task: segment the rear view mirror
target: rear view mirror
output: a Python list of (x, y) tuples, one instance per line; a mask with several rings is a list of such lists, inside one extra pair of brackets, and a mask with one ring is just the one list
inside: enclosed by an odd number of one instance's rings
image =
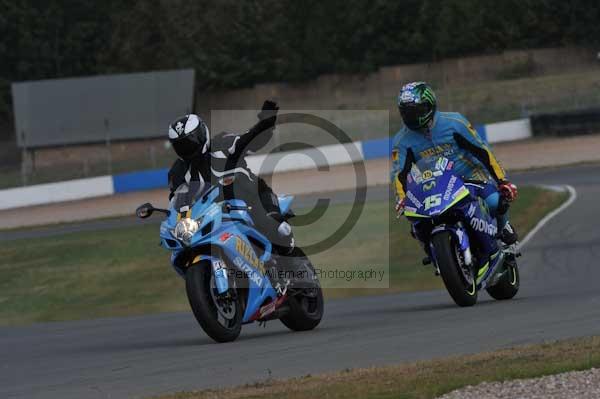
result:
[(146, 203), (144, 204), (139, 206), (136, 210), (136, 216), (139, 218), (144, 219), (150, 217), (155, 209), (154, 208), (151, 203)]

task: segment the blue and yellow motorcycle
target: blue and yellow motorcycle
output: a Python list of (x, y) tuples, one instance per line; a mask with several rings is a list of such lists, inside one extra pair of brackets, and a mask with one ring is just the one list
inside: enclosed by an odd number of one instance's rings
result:
[(436, 268), (436, 274), (441, 275), (447, 290), (458, 306), (473, 306), (477, 301), (478, 291), (485, 289), (494, 298), (500, 300), (513, 298), (518, 293), (520, 282), (516, 257), (520, 255), (514, 245), (505, 247), (499, 239), (496, 219), (490, 212), (484, 200), (477, 195), (478, 189), (483, 182), (465, 180), (453, 173), (453, 162), (444, 157), (431, 157), (422, 159), (415, 164), (407, 178), (406, 205), (404, 214), (413, 225), (413, 233), (423, 244), (428, 256), (424, 259), (423, 264), (433, 263)]
[[(155, 208), (149, 203), (137, 207), (136, 214), (139, 218), (147, 218), (154, 212), (161, 212), (167, 216), (160, 226), (161, 245), (171, 252), (171, 263), (176, 272), (185, 279), (187, 296), (194, 315), (203, 330), (216, 342), (227, 342), (235, 340), (239, 335), (243, 324), (278, 319), (293, 331), (313, 330), (320, 322), (323, 314), (324, 304), (321, 286), (312, 264), (299, 247), (295, 248), (292, 258), (278, 258), (277, 272), (272, 267), (272, 243), (256, 229), (244, 201), (238, 200), (219, 201), (219, 187), (192, 181), (180, 186), (175, 192), (168, 209)], [(293, 197), (279, 197), (281, 213), (287, 220), (294, 215), (290, 208)]]

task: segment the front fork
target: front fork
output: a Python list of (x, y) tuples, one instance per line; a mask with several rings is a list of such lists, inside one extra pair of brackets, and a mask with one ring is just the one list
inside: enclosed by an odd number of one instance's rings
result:
[[(505, 254), (501, 251), (497, 251), (496, 256), (491, 257), (484, 265), (478, 265), (474, 264), (474, 260), (471, 252), (469, 238), (466, 230), (461, 221), (454, 225), (440, 225), (434, 228), (431, 233), (433, 235), (442, 231), (450, 231), (457, 241), (462, 255), (464, 264), (470, 268), (474, 273), (478, 290), (494, 284), (501, 277), (502, 273), (497, 273), (498, 265), (503, 263)], [(435, 250), (431, 242), (429, 245), (431, 254), (433, 255), (433, 261), (437, 263), (435, 256)]]
[[(469, 238), (466, 230), (461, 222), (459, 222), (455, 225), (445, 225), (445, 224), (436, 226), (431, 232), (431, 236), (442, 231), (449, 231), (454, 237), (458, 243), (465, 265), (472, 267), (473, 263), (473, 258), (470, 246)], [(430, 251), (429, 251), (432, 256), (437, 268), (437, 262), (435, 252), (433, 245), (430, 240), (429, 245)]]
[(208, 255), (200, 255), (194, 260), (194, 264), (204, 261), (210, 263), (212, 270), (214, 278), (216, 288), (219, 295), (222, 295), (228, 292), (229, 288), (229, 283), (227, 269), (225, 262), (222, 259)]
[(212, 258), (211, 262), (213, 273), (218, 294), (221, 295), (225, 294), (229, 289), (229, 284), (227, 270), (226, 266), (223, 260)]

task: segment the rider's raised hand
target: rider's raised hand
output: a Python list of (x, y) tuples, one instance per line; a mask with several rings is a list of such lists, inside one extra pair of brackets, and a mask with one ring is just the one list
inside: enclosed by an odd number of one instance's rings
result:
[(271, 100), (265, 100), (263, 104), (262, 108), (258, 115), (258, 117), (261, 121), (264, 120), (271, 118), (273, 119), (273, 126), (275, 123), (275, 121), (277, 113), (279, 109), (279, 108), (276, 102)]
[(517, 198), (518, 194), (518, 190), (516, 185), (508, 181), (502, 181), (499, 186), (499, 190), (501, 195), (506, 201), (511, 202), (515, 200)]
[(262, 111), (266, 111), (269, 110), (273, 111), (277, 111), (279, 108), (276, 101), (270, 100), (265, 100), (262, 107)]

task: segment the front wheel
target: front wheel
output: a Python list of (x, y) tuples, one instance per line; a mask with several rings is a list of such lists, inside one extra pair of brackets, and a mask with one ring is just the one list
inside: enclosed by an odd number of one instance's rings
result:
[(456, 304), (462, 307), (473, 306), (477, 301), (477, 297), (476, 282), (471, 267), (464, 264), (460, 251), (453, 239), (450, 232), (445, 231), (434, 235), (432, 239), (432, 243), (434, 248), (436, 261), (441, 275), (448, 292)]
[(227, 342), (234, 341), (239, 335), (241, 331), (242, 319), (242, 311), (239, 299), (235, 298), (219, 296), (215, 284), (211, 266), (208, 262), (204, 261), (195, 264), (188, 268), (185, 275), (187, 296), (191, 307), (195, 317), (198, 322), (207, 335), (217, 342)]
[(324, 301), (321, 286), (312, 264), (308, 258), (300, 248), (296, 247), (294, 250), (294, 255), (295, 259), (289, 260), (295, 263), (294, 268), (297, 272), (301, 272), (303, 277), (303, 281), (299, 287), (291, 289), (292, 295), (288, 298), (287, 303), (289, 307), (289, 313), (279, 319), (285, 326), (294, 331), (305, 331), (315, 329), (320, 322), (322, 318), (324, 310)]
[(497, 283), (492, 286), (486, 288), (489, 295), (496, 300), (503, 300), (512, 299), (518, 292), (520, 285), (519, 269), (515, 261), (505, 261), (506, 270)]

